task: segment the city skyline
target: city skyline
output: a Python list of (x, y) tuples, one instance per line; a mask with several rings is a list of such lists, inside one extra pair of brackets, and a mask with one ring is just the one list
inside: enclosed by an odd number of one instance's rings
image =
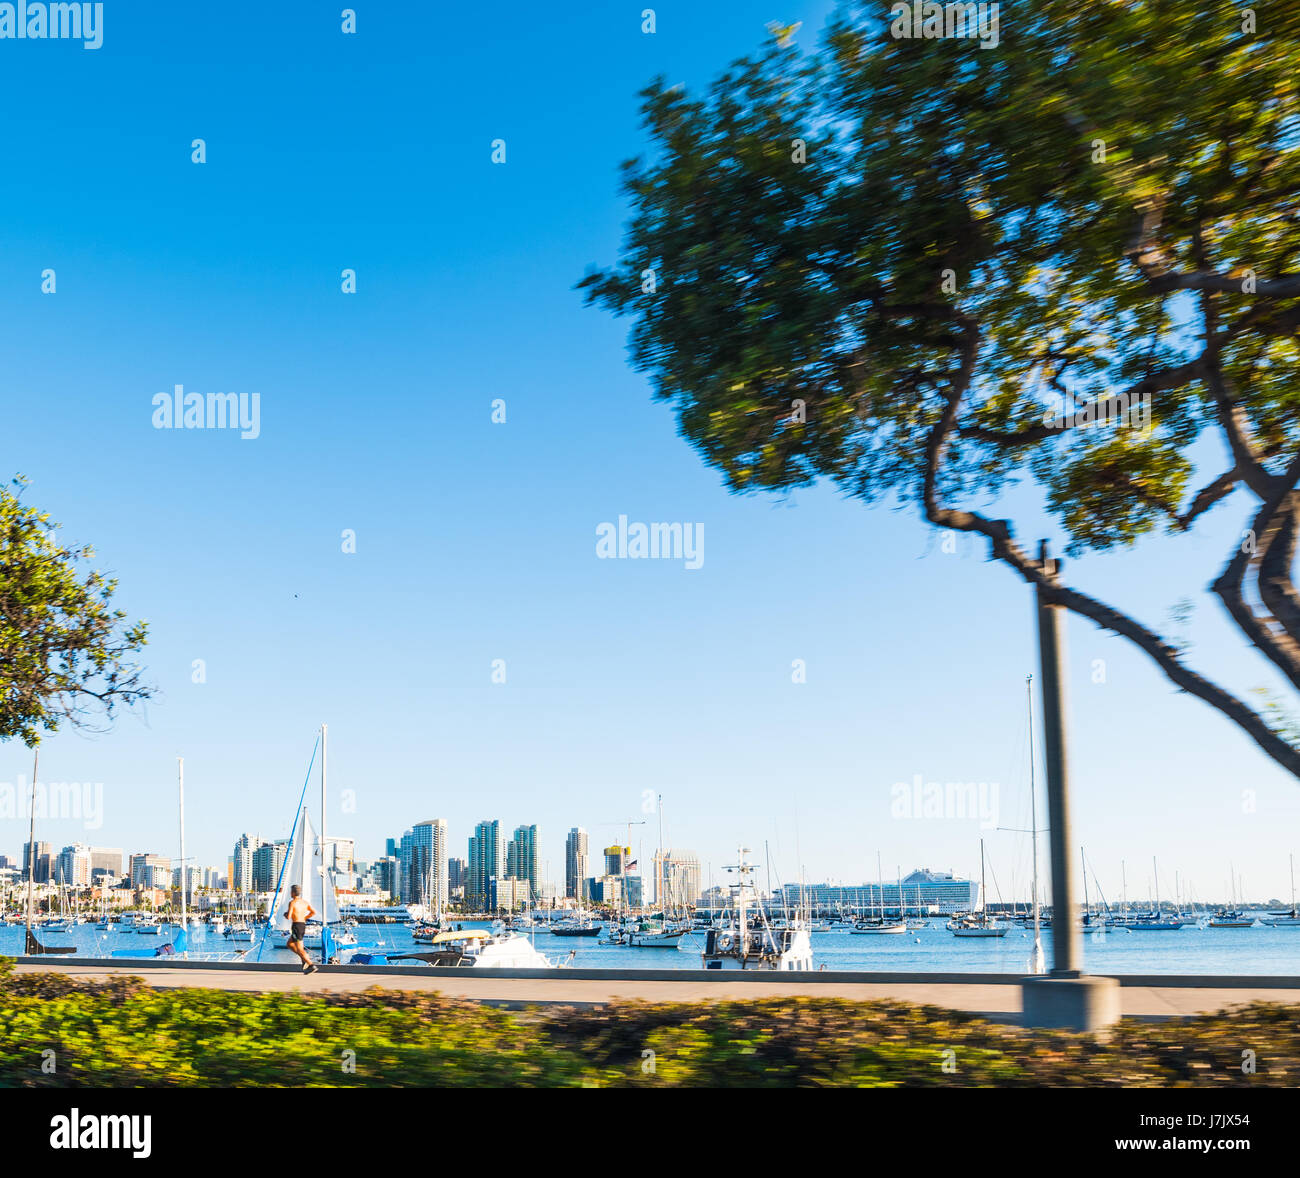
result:
[[(356, 856), (353, 837), (328, 835), (335, 870), (360, 877), (363, 864), (368, 878), (397, 901), (447, 905), (458, 885), (457, 867), (464, 871), (462, 903), (471, 908), (519, 907), (525, 899), (582, 903), (592, 900), (582, 889), (613, 873), (638, 879), (638, 900), (687, 904), (683, 897), (726, 887), (730, 877), (724, 866), (700, 860), (693, 850), (671, 846), (655, 849), (644, 859), (618, 842), (582, 856), (584, 866), (571, 887), (568, 851), (578, 834), (586, 847), (589, 833), (579, 826), (566, 831), (562, 874), (517, 875), (516, 846), (523, 831), (536, 848), (537, 824), (516, 825), (513, 839), (482, 860), (497, 863), (496, 874), (476, 880), (473, 867), (476, 841), (495, 828), (499, 842), (500, 818), (476, 822), (465, 859), (453, 853), (446, 820), (435, 818), (416, 823), (399, 839), (387, 838), (383, 854)], [(1120, 881), (1102, 881), (1090, 860), (1086, 869), (1092, 902), (1114, 908), (1123, 903), (1138, 907), (1155, 899), (1184, 907), (1290, 902), (1292, 891), (1252, 891), (1243, 872), (1234, 864), (1220, 889), (1200, 889), (1177, 870), (1161, 869), (1158, 864), (1122, 863)], [(154, 851), (129, 851), (80, 842), (61, 847), (37, 838), (36, 882), (95, 886), (68, 867), (74, 849), (85, 861), (85, 873), (106, 869), (107, 856), (117, 857), (118, 871), (134, 888), (173, 888), (181, 865), (172, 856)], [(287, 838), (267, 839), (246, 833), (239, 836), (227, 858), (215, 863), (188, 863), (192, 886), (265, 893), (275, 888), (285, 856)], [(805, 876), (797, 881), (770, 876), (771, 894), (806, 888), (810, 896), (828, 891), (896, 894), (898, 883), (919, 876), (942, 876), (977, 887), (980, 875), (918, 863), (873, 876), (867, 867), (855, 878)], [(1032, 899), (1032, 880), (1003, 889), (995, 868), (987, 882), (990, 903), (1024, 903)], [(24, 843), (17, 857), (0, 850), (0, 869), (17, 869), (16, 879), (25, 879), (30, 845)], [(522, 886), (499, 905), (491, 902), (496, 885), (510, 879)], [(1039, 883), (1041, 903), (1050, 905), (1049, 878), (1043, 863)], [(659, 853), (663, 853), (663, 897), (658, 892)], [(388, 861), (395, 865), (390, 879), (380, 867)], [(539, 867), (541, 860), (534, 853), (525, 862)], [(614, 903), (629, 902), (619, 892)], [(752, 864), (765, 872), (762, 861)]]

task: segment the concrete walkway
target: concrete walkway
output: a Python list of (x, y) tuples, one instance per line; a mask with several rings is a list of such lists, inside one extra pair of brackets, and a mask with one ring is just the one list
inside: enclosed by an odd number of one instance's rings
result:
[[(897, 975), (861, 975), (727, 974), (702, 978), (693, 970), (679, 980), (654, 971), (568, 971), (536, 976), (537, 971), (458, 970), (435, 974), (429, 970), (404, 972), (328, 967), (307, 978), (290, 966), (155, 965), (145, 962), (114, 964), (19, 962), (15, 973), (58, 972), (83, 980), (102, 981), (114, 976), (141, 976), (154, 988), (188, 987), (260, 992), (357, 993), (373, 987), (441, 993), (449, 997), (509, 1006), (542, 1005), (600, 1005), (616, 1001), (691, 1002), (805, 996), (859, 1000), (892, 999), (978, 1013), (1000, 1020), (1013, 1020), (1022, 1012), (1019, 978), (978, 974), (968, 982), (944, 975), (901, 978)], [(1210, 1013), (1254, 1001), (1300, 1004), (1300, 987), (1283, 978), (1235, 979), (1227, 986), (1222, 979), (1168, 978), (1122, 979), (1121, 997), (1123, 1016), (1147, 1019)]]

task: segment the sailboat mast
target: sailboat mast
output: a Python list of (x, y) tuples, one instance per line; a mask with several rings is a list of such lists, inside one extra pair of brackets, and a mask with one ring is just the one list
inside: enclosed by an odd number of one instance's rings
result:
[(987, 915), (987, 900), (985, 878), (985, 869), (984, 840), (980, 839), (981, 855), (981, 912)]
[(1039, 861), (1037, 836), (1035, 758), (1033, 734), (1033, 704), (1032, 689), (1033, 675), (1029, 674), (1026, 681), (1029, 746), (1030, 787), (1031, 801), (1031, 850), (1033, 862), (1033, 878), (1032, 887), (1034, 938), (1036, 950), (1040, 943), (1040, 913), (1038, 871)]
[(27, 905), (25, 928), (24, 953), (30, 953), (32, 948), (32, 936), (31, 929), (34, 905), (34, 873), (36, 860), (34, 838), (34, 820), (36, 797), (36, 785), (39, 761), (39, 744), (34, 750), (34, 759), (29, 817), (28, 874)]
[(662, 809), (662, 796), (660, 793), (657, 797), (657, 817), (658, 827), (656, 865), (656, 898), (666, 920), (667, 912), (663, 892), (664, 875), (663, 864), (663, 832)]
[(763, 858), (767, 860), (762, 864), (767, 870), (767, 899), (768, 905), (771, 905), (772, 899), (772, 846), (765, 838), (763, 841)]
[(178, 756), (179, 818), (180, 860), (180, 890), (181, 924), (182, 929), (187, 928), (186, 894), (187, 872), (185, 850), (184, 788), (183, 758)]
[(1081, 845), (1080, 852), (1081, 862), (1082, 878), (1085, 896), (1085, 916), (1091, 912), (1088, 896), (1087, 879), (1087, 870), (1086, 859), (1083, 846)]
[[(327, 724), (321, 724), (321, 822), (320, 845), (320, 869), (322, 880), (322, 902), (324, 899), (329, 881), (326, 865), (326, 769), (327, 747)], [(326, 919), (326, 912), (322, 910), (322, 925)]]

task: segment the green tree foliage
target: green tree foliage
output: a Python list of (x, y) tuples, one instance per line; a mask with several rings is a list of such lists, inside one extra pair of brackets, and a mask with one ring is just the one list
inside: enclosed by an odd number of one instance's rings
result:
[(58, 542), (49, 516), (22, 502), (22, 478), (0, 489), (0, 741), (17, 737), (30, 747), (38, 742), (43, 731), (56, 732), (62, 723), (87, 726), (96, 714), (110, 716), (117, 706), (146, 699), (151, 695), (131, 657), (144, 646), (148, 630), (144, 622), (128, 623), (124, 613), (111, 607), (117, 581), (86, 565), (95, 555), (89, 545), (69, 549)]
[[(433, 993), (372, 988), (361, 993), (275, 994), (188, 988), (151, 988), (143, 978), (123, 976), (92, 984), (52, 972), (17, 974), (0, 958), (0, 1088), (31, 1087), (937, 1087), (1294, 1087), (1300, 1067), (1300, 1028), (1296, 1007), (1257, 1003), (1215, 1015), (1119, 1025), (1104, 1042), (1092, 1036), (991, 1024), (972, 1014), (894, 1001), (861, 1003), (838, 999), (777, 997), (688, 1004), (625, 1003), (593, 1009), (560, 1008), (514, 1013)], [(1242, 1071), (1243, 1045), (1257, 1050), (1255, 1071)]]
[(1300, 602), (1292, 578), (1300, 503), (1300, 5), (1268, 0), (1246, 9), (1173, 0), (1048, 1), (1003, 5), (999, 45), (984, 49), (977, 38), (894, 37), (888, 4), (844, 4), (816, 52), (773, 42), (762, 55), (737, 62), (700, 96), (659, 80), (642, 93), (652, 158), (627, 162), (623, 182), (633, 210), (618, 265), (582, 279), (589, 301), (633, 318), (632, 359), (676, 412), (682, 434), (737, 492), (778, 491), (826, 478), (862, 500), (914, 503), (934, 526), (985, 536), (992, 555), (1061, 604), (1136, 643), (1174, 683), (1228, 715), (1274, 760), (1300, 777), (1300, 750), (1268, 718), (1188, 666), (1185, 651), (1122, 610), (1067, 585), (1060, 564), (1024, 550), (1010, 522), (971, 509), (1031, 473), (1075, 552), (1128, 546), (1158, 527), (1181, 533), (1227, 498), (1243, 510), (1243, 539), (1213, 588), (1260, 654), (1300, 690)]

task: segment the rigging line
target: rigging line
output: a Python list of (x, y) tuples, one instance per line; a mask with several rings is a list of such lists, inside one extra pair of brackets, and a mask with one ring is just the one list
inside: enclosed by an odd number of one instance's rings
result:
[(289, 862), (298, 825), (298, 816), (301, 812), (307, 787), (310, 782), (313, 767), (320, 743), (319, 731), (307, 771), (287, 846), (277, 882), (272, 904), (267, 914), (267, 921), (264, 927), (262, 937), (259, 942), (256, 960), (260, 962), (266, 939), (269, 935), (283, 880), (283, 876)]
[[(990, 873), (994, 875), (995, 893), (997, 894), (999, 905), (1003, 905), (1003, 900), (1000, 893), (1000, 887), (995, 869), (990, 869)], [(985, 900), (985, 906), (987, 910), (987, 900)]]

